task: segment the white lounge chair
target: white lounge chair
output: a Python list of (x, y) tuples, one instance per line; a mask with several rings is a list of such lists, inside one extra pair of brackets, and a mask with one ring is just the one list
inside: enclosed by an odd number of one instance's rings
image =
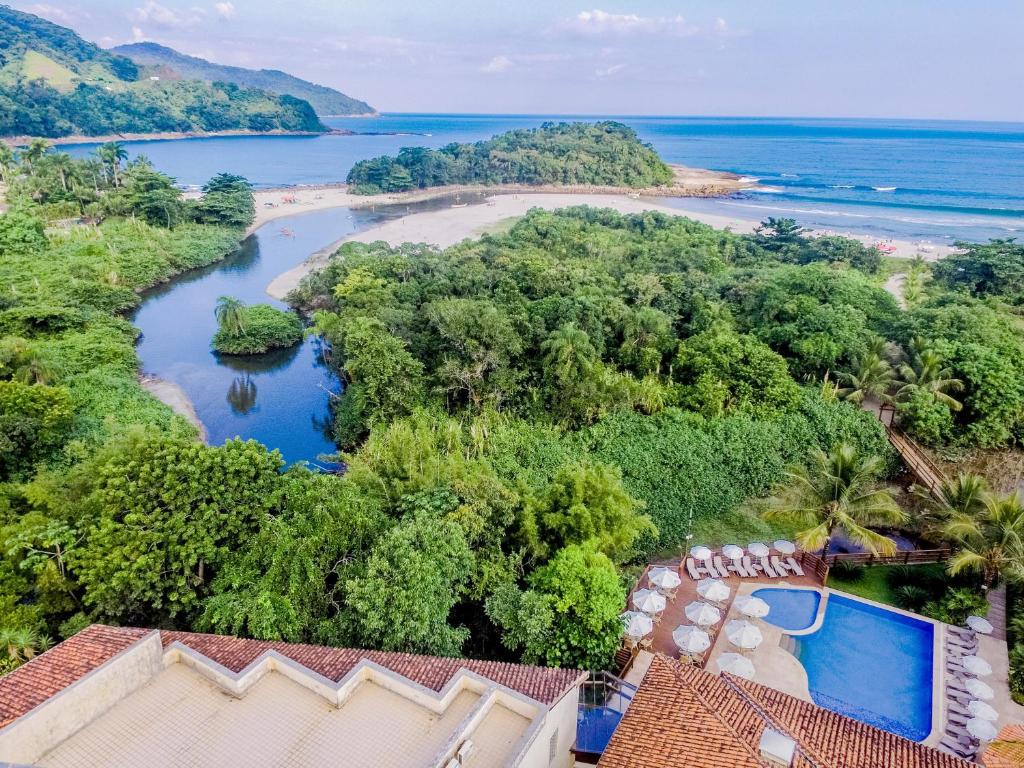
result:
[(790, 556), (784, 560), (789, 570), (797, 576), (802, 577), (805, 575), (803, 569), (794, 557)]
[(686, 571), (692, 580), (699, 581), (701, 576), (697, 569), (694, 559), (688, 556), (685, 561)]
[[(759, 559), (761, 568), (766, 576), (773, 578), (778, 578), (780, 574), (776, 574), (771, 564), (765, 556)], [(783, 572), (782, 576), (786, 575)]]
[(781, 577), (785, 577), (787, 574), (787, 567), (781, 562), (779, 557), (775, 555), (769, 557), (770, 564), (776, 573)]
[(714, 564), (716, 569), (720, 575), (721, 578), (726, 578), (729, 576), (729, 572), (722, 559), (720, 556), (715, 556), (713, 559)]
[(754, 578), (758, 575), (752, 559), (750, 556), (744, 556), (741, 561), (742, 566), (745, 571), (748, 578)]

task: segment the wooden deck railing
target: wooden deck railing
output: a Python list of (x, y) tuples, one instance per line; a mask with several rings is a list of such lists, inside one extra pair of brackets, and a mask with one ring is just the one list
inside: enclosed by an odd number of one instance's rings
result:
[(910, 565), (947, 562), (953, 552), (947, 547), (927, 550), (912, 550), (900, 551), (893, 555), (874, 555), (870, 552), (858, 553), (834, 553), (827, 556), (824, 560), (830, 568), (840, 562), (867, 565)]
[(945, 481), (944, 473), (918, 444), (898, 427), (889, 425), (886, 430), (890, 442), (910, 471), (921, 485), (938, 501), (942, 501), (942, 486)]

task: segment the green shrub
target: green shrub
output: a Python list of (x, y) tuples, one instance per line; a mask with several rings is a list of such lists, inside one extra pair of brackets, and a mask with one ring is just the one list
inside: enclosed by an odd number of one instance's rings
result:
[(223, 354), (239, 355), (264, 353), (272, 349), (291, 346), (302, 340), (303, 328), (301, 320), (296, 313), (277, 309), (267, 304), (259, 304), (245, 307), (242, 312), (244, 325), (241, 333), (233, 333), (222, 325), (213, 338), (212, 344), (215, 350)]
[(956, 625), (962, 625), (968, 616), (985, 613), (988, 607), (984, 594), (976, 588), (964, 587), (951, 589), (942, 597), (929, 601), (922, 609), (923, 614), (934, 620)]
[(862, 564), (839, 559), (830, 569), (830, 575), (847, 582), (855, 582), (863, 579), (866, 572), (866, 567)]
[(895, 594), (898, 606), (906, 610), (919, 613), (931, 599), (933, 594), (925, 587), (913, 584), (905, 584), (895, 589)]

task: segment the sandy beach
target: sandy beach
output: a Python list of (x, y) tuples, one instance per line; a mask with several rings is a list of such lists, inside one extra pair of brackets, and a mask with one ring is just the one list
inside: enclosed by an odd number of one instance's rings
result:
[[(759, 222), (755, 220), (736, 218), (664, 205), (658, 198), (635, 197), (623, 194), (531, 193), (527, 194), (497, 194), (487, 198), (484, 203), (411, 214), (343, 238), (312, 255), (306, 262), (276, 277), (267, 288), (268, 295), (281, 300), (296, 287), (305, 275), (321, 267), (344, 242), (383, 242), (393, 246), (408, 242), (426, 243), (443, 248), (492, 230), (505, 220), (521, 216), (534, 207), (550, 210), (581, 205), (610, 208), (625, 214), (652, 211), (691, 218), (717, 228), (742, 233), (752, 232)], [(378, 196), (370, 198), (348, 194), (344, 188), (257, 193), (258, 217), (254, 229), (280, 216), (339, 207), (361, 207), (366, 205), (416, 201), (405, 196), (400, 200), (389, 199), (396, 196)], [(895, 250), (888, 255), (903, 258), (912, 258), (919, 254), (930, 261), (950, 253), (951, 249), (942, 245), (923, 253), (918, 244), (907, 241), (887, 241)], [(260, 201), (283, 195), (295, 197), (295, 204), (281, 204), (276, 208), (264, 208)], [(866, 244), (876, 244), (877, 238), (852, 235)]]
[(165, 380), (151, 375), (142, 375), (139, 380), (140, 384), (146, 391), (171, 408), (173, 412), (187, 419), (198, 431), (197, 439), (206, 444), (208, 436), (205, 427), (199, 418), (193, 404), (183, 388), (174, 382)]

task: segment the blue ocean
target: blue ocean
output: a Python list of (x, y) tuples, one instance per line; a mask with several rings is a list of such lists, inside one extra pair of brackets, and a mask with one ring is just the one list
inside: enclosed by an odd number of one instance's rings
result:
[[(785, 214), (811, 227), (891, 238), (944, 242), (1021, 236), (1024, 231), (1024, 124), (899, 120), (675, 117), (611, 117), (631, 126), (669, 162), (728, 171), (759, 180), (759, 190), (720, 200), (685, 200), (685, 206), (749, 220)], [(385, 114), (375, 118), (329, 119), (329, 125), (358, 132), (355, 136), (215, 138), (127, 143), (131, 155), (143, 154), (184, 185), (199, 185), (216, 172), (229, 171), (244, 175), (260, 187), (342, 182), (354, 162), (409, 146), (439, 147), (454, 141), (475, 141), (512, 128), (537, 126), (548, 120), (604, 119), (599, 116)], [(94, 147), (83, 145), (69, 149), (74, 155), (90, 152)]]

